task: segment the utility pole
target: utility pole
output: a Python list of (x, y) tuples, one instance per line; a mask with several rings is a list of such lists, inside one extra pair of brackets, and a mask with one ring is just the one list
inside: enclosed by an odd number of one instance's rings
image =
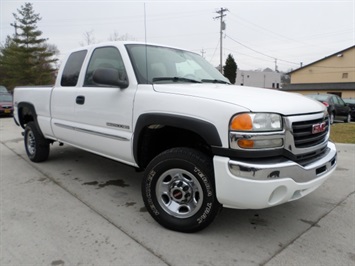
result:
[(227, 16), (223, 13), (229, 10), (225, 8), (222, 8), (218, 11), (215, 12), (219, 14), (220, 15), (214, 18), (216, 19), (220, 18), (220, 71), (223, 75), (223, 71), (222, 54), (222, 48), (223, 30), (225, 30), (226, 26), (224, 20), (223, 22), (223, 17)]
[(204, 59), (204, 54), (207, 52), (203, 49), (202, 48), (201, 53), (201, 54)]

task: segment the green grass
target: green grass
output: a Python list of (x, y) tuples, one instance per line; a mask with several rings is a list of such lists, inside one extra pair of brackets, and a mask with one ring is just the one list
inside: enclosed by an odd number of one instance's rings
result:
[(355, 144), (355, 123), (334, 123), (331, 127), (331, 131), (330, 138), (333, 142), (338, 143), (346, 143)]

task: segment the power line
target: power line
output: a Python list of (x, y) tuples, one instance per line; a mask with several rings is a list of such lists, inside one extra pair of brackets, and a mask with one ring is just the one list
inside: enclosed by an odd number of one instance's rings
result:
[(242, 46), (254, 52), (262, 55), (272, 59), (275, 60), (277, 60), (285, 62), (292, 64), (300, 65), (298, 64), (300, 63), (293, 62), (286, 60), (275, 57), (256, 50), (238, 41), (234, 39), (228, 35), (225, 35), (226, 37)]
[[(234, 39), (227, 35), (225, 36), (242, 46), (254, 52), (262, 55), (275, 60), (275, 69), (277, 60), (280, 61), (292, 64), (300, 65), (297, 63), (286, 60), (277, 58), (266, 54), (256, 50)], [(334, 69), (351, 69), (355, 68), (354, 66), (340, 66), (342, 67), (336, 66), (317, 66), (315, 65), (311, 67), (317, 68)], [(331, 73), (335, 73), (333, 72), (328, 72)]]
[(268, 55), (258, 51), (254, 49), (249, 47), (242, 43), (234, 39), (228, 35), (226, 35), (226, 37), (242, 46), (257, 53), (270, 58), (273, 59), (276, 57), (270, 56)]
[(252, 25), (257, 28), (262, 29), (262, 30), (270, 33), (274, 35), (290, 41), (297, 42), (303, 44), (310, 45), (306, 43), (298, 40), (296, 40), (286, 36), (279, 33), (277, 33), (261, 26), (254, 23), (248, 20), (236, 15), (232, 13), (231, 12), (232, 16), (233, 16), (251, 25)]

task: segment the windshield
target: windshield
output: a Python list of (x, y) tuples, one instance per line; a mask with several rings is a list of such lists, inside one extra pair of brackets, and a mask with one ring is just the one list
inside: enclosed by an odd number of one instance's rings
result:
[(329, 97), (329, 95), (323, 95), (319, 94), (321, 95), (305, 95), (311, 98), (315, 99), (319, 101), (327, 101)]
[(0, 94), (0, 102), (12, 102), (12, 95), (10, 94)]
[(164, 83), (183, 82), (199, 82), (230, 83), (222, 74), (199, 55), (191, 52), (170, 48), (157, 46), (153, 46), (141, 44), (127, 44), (126, 47), (132, 63), (137, 79), (140, 84)]
[(8, 92), (6, 88), (7, 87), (1, 86), (0, 87), (0, 93), (7, 93)]

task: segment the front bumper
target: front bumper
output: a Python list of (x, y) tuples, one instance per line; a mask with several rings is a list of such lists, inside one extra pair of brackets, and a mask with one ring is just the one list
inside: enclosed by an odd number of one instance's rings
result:
[(13, 109), (0, 109), (0, 115), (9, 115), (9, 116), (13, 115)]
[(273, 160), (265, 161), (247, 162), (231, 160), (227, 157), (215, 156), (213, 160), (214, 165), (217, 200), (225, 207), (243, 209), (260, 209), (274, 206), (301, 198), (310, 193), (320, 186), (333, 172), (336, 168), (336, 149), (334, 144), (329, 141), (327, 153), (320, 159), (306, 166), (302, 166), (290, 160), (278, 161)]

